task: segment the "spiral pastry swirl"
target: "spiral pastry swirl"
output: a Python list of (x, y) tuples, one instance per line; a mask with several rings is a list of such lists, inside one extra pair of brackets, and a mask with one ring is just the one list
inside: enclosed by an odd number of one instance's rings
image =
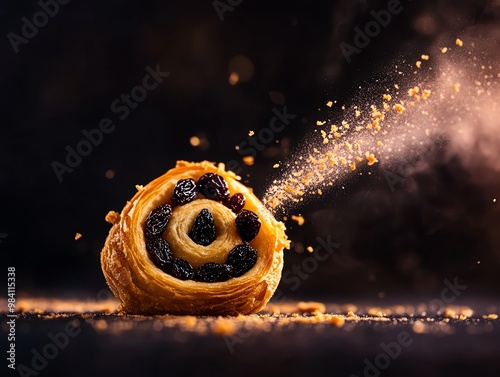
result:
[(280, 280), (283, 263), (283, 248), (289, 247), (284, 224), (276, 220), (250, 189), (239, 182), (239, 177), (224, 168), (223, 164), (216, 165), (207, 161), (197, 163), (178, 161), (175, 167), (139, 190), (125, 206), (120, 214), (111, 211), (105, 219), (113, 224), (101, 253), (101, 264), (107, 283), (120, 302), (124, 311), (135, 314), (147, 314), (236, 315), (256, 313), (264, 307), (273, 294)]

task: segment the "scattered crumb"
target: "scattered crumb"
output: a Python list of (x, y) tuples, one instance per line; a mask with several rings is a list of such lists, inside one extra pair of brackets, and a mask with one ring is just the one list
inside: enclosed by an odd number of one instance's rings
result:
[(423, 54), (422, 56), (421, 54), (421, 59), (426, 61), (429, 60), (429, 55), (427, 55)]
[(106, 216), (105, 219), (105, 221), (112, 224), (116, 224), (120, 222), (120, 214), (114, 211), (109, 211)]
[(498, 319), (498, 315), (496, 314), (490, 314), (486, 315), (483, 315), (482, 318), (487, 319), (497, 320)]
[(316, 125), (318, 126), (322, 126), (322, 125), (326, 124), (326, 121), (316, 121)]
[(385, 101), (390, 101), (392, 98), (393, 97), (389, 94), (385, 94), (384, 93), (383, 98)]
[(373, 153), (366, 152), (365, 156), (366, 156), (368, 162), (368, 166), (371, 166), (378, 162), (378, 161), (375, 157)]
[(325, 306), (323, 303), (310, 301), (311, 302), (299, 302), (297, 305), (297, 309), (302, 313), (324, 313), (326, 310)]
[[(409, 327), (414, 334), (427, 334), (442, 335), (453, 334), (458, 327), (488, 331), (498, 322), (498, 306), (491, 306), (481, 316), (469, 317), (471, 309), (467, 306), (447, 305), (447, 317), (429, 315), (425, 313), (426, 305), (392, 305), (385, 307), (378, 307), (362, 305), (358, 307), (352, 303), (340, 304), (335, 303), (283, 301), (268, 304), (261, 314), (239, 315), (233, 317), (217, 316), (172, 315), (144, 316), (125, 314), (120, 308), (117, 299), (103, 301), (90, 298), (86, 300), (47, 298), (20, 298), (17, 309), (29, 318), (37, 318), (46, 320), (63, 319), (70, 321), (77, 328), (84, 322), (100, 333), (116, 334), (144, 329), (150, 328), (157, 332), (167, 329), (172, 329), (207, 336), (214, 334), (220, 336), (230, 336), (234, 334), (243, 334), (241, 340), (248, 334), (265, 332), (272, 335), (281, 330), (293, 331), (299, 327), (306, 326), (320, 334), (330, 327), (331, 331), (345, 331), (346, 337), (354, 329), (360, 326), (364, 328), (368, 326), (376, 330), (386, 328), (395, 330)], [(5, 307), (6, 299), (0, 299), (0, 306)]]
[(196, 326), (198, 322), (197, 317), (189, 315), (188, 316), (182, 317), (184, 327), (190, 329), (194, 329)]
[(232, 85), (236, 85), (239, 81), (239, 77), (238, 73), (234, 72), (232, 72), (229, 77), (228, 80), (228, 82)]
[(370, 307), (369, 309), (368, 307), (367, 314), (371, 316), (375, 316), (380, 312), (380, 308), (376, 307)]
[(405, 111), (405, 107), (404, 106), (400, 104), (396, 104), (394, 107), (395, 111), (400, 114), (404, 112)]
[(474, 312), (471, 308), (467, 307), (462, 307), (460, 310), (460, 316), (467, 317), (472, 317), (474, 313)]
[(426, 330), (426, 325), (421, 321), (417, 321), (413, 324), (412, 329), (413, 331), (418, 334), (424, 333)]
[(103, 319), (98, 319), (100, 320), (93, 321), (93, 323), (92, 324), (95, 329), (99, 331), (104, 331), (108, 329), (108, 325), (107, 321)]
[(463, 41), (458, 38), (457, 38), (455, 42), (456, 45), (460, 47), (464, 46), (463, 45)]
[(114, 170), (110, 169), (109, 169), (105, 172), (105, 176), (107, 179), (111, 179), (114, 178), (115, 174)]
[(456, 92), (459, 92), (460, 90), (460, 88), (461, 84), (459, 83), (455, 83), (452, 88), (454, 88), (452, 89)]
[(278, 168), (280, 165), (277, 163), (273, 165), (273, 168)]
[(312, 246), (309, 246), (305, 249), (309, 252), (312, 253), (314, 250)]
[(244, 164), (248, 165), (249, 166), (255, 165), (254, 164), (254, 157), (252, 156), (246, 156), (242, 158)]
[(322, 130), (321, 131), (321, 135), (323, 139), (323, 144), (328, 144), (329, 140), (327, 136), (327, 135), (326, 131)]
[(296, 221), (299, 226), (302, 226), (305, 222), (305, 220), (303, 216), (299, 215), (295, 216), (297, 215), (292, 215), (291, 218), (292, 220)]
[(142, 185), (135, 185), (136, 190), (138, 191), (142, 191), (144, 188), (144, 186)]
[(248, 133), (249, 136), (253, 136), (255, 134), (253, 130), (250, 130)]
[(419, 93), (419, 88), (420, 87), (416, 86), (415, 87), (408, 90), (408, 95), (410, 96), (417, 95), (415, 94)]
[(456, 311), (451, 308), (446, 308), (444, 312), (444, 316), (448, 318), (458, 318)]
[(441, 54), (442, 52), (443, 54), (447, 52), (448, 48), (446, 47), (444, 47), (439, 50), (441, 50)]
[(427, 100), (425, 99), (429, 98), (430, 94), (431, 94), (431, 90), (427, 89), (425, 90), (423, 90), (422, 95), (422, 99)]
[(345, 323), (345, 319), (343, 317), (337, 316), (332, 316), (329, 322), (337, 327), (343, 327)]
[(421, 66), (421, 63), (423, 62), (419, 61), (415, 61), (417, 62), (415, 63), (418, 69), (419, 68), (420, 70)]
[(222, 335), (230, 335), (235, 333), (236, 331), (236, 326), (235, 322), (229, 319), (225, 319), (221, 318), (215, 321), (212, 326), (212, 330), (215, 334)]
[(201, 142), (199, 137), (195, 136), (191, 136), (193, 137), (190, 137), (190, 143), (191, 145), (197, 147), (195, 146), (199, 146)]
[(332, 107), (333, 103), (332, 101), (328, 101), (326, 104), (326, 106), (331, 107)]
[(74, 238), (75, 240), (79, 240), (82, 236), (82, 234), (78, 233), (76, 233)]

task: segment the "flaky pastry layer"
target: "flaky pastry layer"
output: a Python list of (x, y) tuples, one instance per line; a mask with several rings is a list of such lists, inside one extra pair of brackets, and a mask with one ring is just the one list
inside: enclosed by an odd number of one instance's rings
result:
[[(250, 189), (239, 182), (239, 177), (232, 172), (225, 170), (224, 164), (216, 165), (207, 161), (196, 163), (178, 161), (175, 167), (139, 190), (125, 206), (119, 216), (115, 213), (108, 214), (107, 220), (113, 223), (101, 255), (101, 264), (107, 283), (120, 302), (124, 311), (136, 314), (235, 315), (256, 313), (264, 307), (273, 294), (280, 280), (283, 263), (283, 248), (289, 247), (284, 224), (276, 220)], [(207, 172), (219, 174), (227, 181), (231, 194), (242, 193), (246, 198), (245, 208), (258, 214), (262, 224), (258, 235), (249, 243), (257, 252), (257, 261), (254, 267), (243, 275), (223, 282), (208, 283), (177, 279), (157, 268), (151, 260), (145, 247), (144, 224), (147, 216), (156, 206), (167, 203), (171, 204), (170, 197), (177, 181), (187, 178), (197, 179)], [(163, 236), (169, 243), (175, 257), (187, 259), (195, 268), (207, 262), (224, 263), (229, 251), (241, 241), (234, 224), (235, 215), (227, 208), (218, 202), (206, 199), (197, 199), (192, 202), (181, 206), (175, 206), (171, 219)], [(208, 247), (199, 246), (190, 240), (186, 232), (193, 220), (202, 208), (208, 208), (214, 215), (218, 238)]]

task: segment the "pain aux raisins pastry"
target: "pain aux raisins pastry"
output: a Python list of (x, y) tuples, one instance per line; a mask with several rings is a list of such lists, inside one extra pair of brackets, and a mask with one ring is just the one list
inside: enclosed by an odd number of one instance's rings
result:
[(223, 164), (215, 165), (209, 162), (193, 163), (179, 160), (175, 167), (144, 187), (138, 186), (138, 192), (125, 206), (120, 214), (109, 212), (105, 219), (113, 224), (101, 254), (101, 262), (106, 281), (126, 312), (137, 314), (162, 314), (231, 315), (256, 313), (264, 307), (273, 294), (280, 280), (283, 261), (283, 248), (289, 247), (284, 224), (276, 220), (250, 189), (239, 182), (239, 177), (224, 168)]

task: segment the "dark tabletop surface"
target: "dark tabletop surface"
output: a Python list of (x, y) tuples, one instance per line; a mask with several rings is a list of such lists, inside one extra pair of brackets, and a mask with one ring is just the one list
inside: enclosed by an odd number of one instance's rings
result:
[[(498, 361), (500, 341), (500, 328), (498, 319), (490, 311), (499, 309), (484, 301), (476, 301), (474, 305), (449, 306), (442, 315), (423, 315), (426, 309), (424, 304), (394, 305), (383, 307), (361, 304), (326, 304), (325, 314), (298, 312), (296, 302), (282, 302), (268, 306), (262, 314), (236, 317), (146, 316), (123, 315), (114, 311), (116, 304), (112, 302), (97, 303), (74, 300), (57, 300), (51, 307), (44, 299), (23, 304), (25, 311), (16, 318), (16, 363), (18, 368), (23, 365), (42, 376), (135, 376), (139, 375), (182, 376), (288, 376), (312, 376), (317, 375), (340, 376), (497, 376), (500, 371)], [(3, 323), (2, 334), (7, 331)]]

